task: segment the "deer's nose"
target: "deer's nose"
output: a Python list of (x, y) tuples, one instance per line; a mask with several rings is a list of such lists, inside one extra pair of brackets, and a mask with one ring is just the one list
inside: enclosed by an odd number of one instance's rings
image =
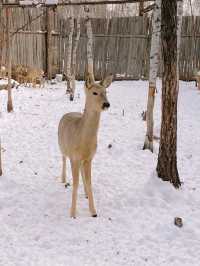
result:
[(105, 109), (110, 107), (110, 103), (108, 102), (104, 102), (103, 105), (103, 109)]

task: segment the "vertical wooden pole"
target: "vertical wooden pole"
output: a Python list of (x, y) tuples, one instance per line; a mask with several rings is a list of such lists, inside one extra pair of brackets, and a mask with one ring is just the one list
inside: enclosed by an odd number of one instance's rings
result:
[(47, 12), (46, 16), (47, 20), (47, 37), (46, 42), (47, 62), (47, 77), (50, 81), (52, 78), (52, 22), (51, 24), (52, 18), (52, 9), (49, 7), (47, 7)]
[(8, 88), (7, 86), (8, 92), (7, 109), (8, 113), (9, 112), (13, 111), (12, 97), (12, 93), (11, 88), (12, 90), (11, 79), (11, 47), (10, 30), (10, 12), (9, 8), (6, 8), (6, 35), (7, 39), (6, 42), (7, 56), (7, 60), (8, 78)]

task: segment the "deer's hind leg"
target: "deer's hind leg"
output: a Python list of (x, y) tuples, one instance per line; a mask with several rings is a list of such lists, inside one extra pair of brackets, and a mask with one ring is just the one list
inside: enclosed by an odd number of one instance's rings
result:
[(63, 154), (62, 159), (62, 169), (61, 178), (61, 182), (64, 183), (66, 188), (71, 185), (70, 184), (69, 182), (66, 182), (66, 158)]

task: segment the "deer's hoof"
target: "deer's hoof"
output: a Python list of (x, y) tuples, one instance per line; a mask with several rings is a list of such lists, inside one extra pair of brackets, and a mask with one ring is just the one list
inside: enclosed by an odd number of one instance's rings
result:
[(97, 214), (93, 214), (92, 217), (95, 218), (97, 217)]

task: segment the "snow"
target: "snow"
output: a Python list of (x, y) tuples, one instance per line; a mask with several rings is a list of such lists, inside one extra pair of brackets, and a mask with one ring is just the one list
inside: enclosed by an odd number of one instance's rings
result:
[[(6, 78), (4, 79), (0, 79), (0, 86), (4, 86), (8, 84), (8, 79)], [(11, 84), (18, 85), (20, 84), (16, 81), (12, 79), (11, 80)]]
[(33, 5), (33, 1), (31, 0), (22, 0), (24, 1), (19, 1), (19, 4), (23, 6), (29, 5)]
[[(200, 243), (200, 156), (199, 150), (200, 144), (200, 95), (193, 82), (187, 83), (181, 81), (178, 109), (178, 166), (181, 179), (184, 183), (180, 190), (174, 189), (172, 185), (157, 178), (155, 171), (159, 144), (155, 141), (155, 154), (142, 150), (145, 133), (145, 123), (140, 116), (146, 106), (148, 82), (142, 81), (113, 82), (107, 94), (112, 107), (102, 114), (99, 136), (99, 145), (93, 164), (93, 186), (98, 218), (93, 218), (89, 216), (87, 201), (84, 197), (83, 185), (81, 181), (79, 192), (77, 219), (70, 219), (69, 214), (71, 199), (71, 187), (67, 189), (55, 178), (61, 173), (61, 159), (57, 142), (57, 128), (59, 120), (64, 113), (71, 111), (82, 111), (84, 107), (84, 100), (83, 83), (78, 81), (75, 101), (71, 102), (67, 99), (64, 83), (49, 85), (44, 89), (21, 88), (13, 89), (15, 112), (7, 114), (6, 109), (7, 94), (5, 90), (1, 92), (1, 132), (3, 167), (3, 175), (0, 179), (0, 266), (64, 266), (87, 265), (92, 266), (113, 265), (160, 266), (199, 265), (200, 253), (199, 247)], [(160, 81), (159, 92), (156, 97), (155, 116), (155, 134), (159, 135), (160, 125)], [(179, 228), (174, 225), (174, 217), (181, 217), (183, 221), (183, 227)], [(108, 149), (108, 144), (112, 144), (112, 148)], [(69, 175), (71, 183), (71, 171)]]
[(49, 5), (53, 5), (58, 4), (58, 0), (46, 0), (45, 3), (45, 4)]
[(22, 0), (24, 1), (19, 1), (20, 5), (24, 6), (29, 5), (34, 5), (32, 4), (39, 5), (43, 4), (50, 5), (56, 5), (58, 4), (58, 0), (41, 0), (43, 1), (39, 0)]

